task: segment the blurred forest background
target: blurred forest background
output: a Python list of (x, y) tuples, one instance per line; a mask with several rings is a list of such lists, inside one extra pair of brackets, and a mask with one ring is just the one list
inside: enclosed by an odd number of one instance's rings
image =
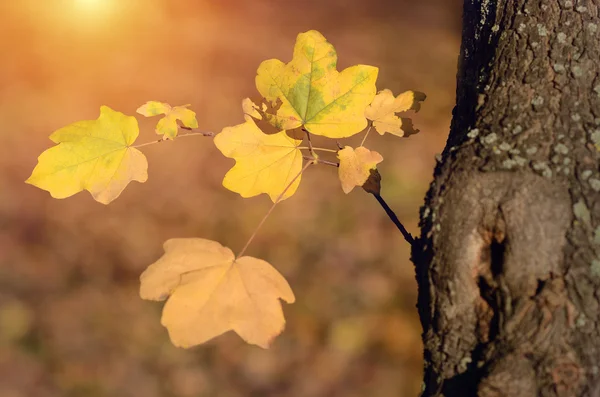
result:
[[(340, 69), (360, 62), (380, 67), (378, 88), (390, 88), (395, 94), (408, 89), (424, 91), (429, 97), (413, 120), (421, 132), (407, 139), (372, 134), (366, 144), (386, 158), (379, 168), (384, 181), (382, 194), (411, 232), (417, 233), (418, 210), (433, 175), (434, 155), (442, 150), (448, 131), (454, 99), (456, 65), (460, 40), (461, 0), (18, 0), (2, 0), (0, 10), (0, 397), (67, 397), (324, 396), (416, 396), (420, 389), (422, 368), (420, 326), (416, 309), (416, 285), (408, 245), (373, 198), (358, 188), (345, 197), (333, 168), (316, 167), (306, 174), (297, 194), (277, 208), (247, 253), (271, 262), (289, 281), (298, 299), (294, 305), (283, 305), (288, 326), (268, 351), (246, 344), (232, 332), (191, 350), (173, 348), (160, 321), (161, 304), (138, 298), (138, 275), (163, 253), (162, 242), (170, 237), (201, 237), (217, 240), (237, 252), (271, 204), (266, 195), (247, 200), (221, 187), (222, 177), (234, 162), (222, 156), (208, 138), (192, 137), (142, 148), (149, 161), (149, 181), (144, 184), (132, 183), (114, 203), (104, 207), (84, 192), (65, 200), (53, 200), (48, 193), (23, 183), (35, 166), (38, 154), (50, 146), (49, 133), (76, 120), (96, 119), (103, 104), (130, 115), (147, 100), (165, 101), (175, 105), (191, 103), (202, 129), (215, 131), (242, 122), (241, 98), (255, 95), (254, 78), (259, 62), (273, 57), (289, 62), (297, 33), (312, 29), (320, 30), (337, 49)], [(139, 143), (157, 139), (152, 128), (158, 119), (143, 119)]]

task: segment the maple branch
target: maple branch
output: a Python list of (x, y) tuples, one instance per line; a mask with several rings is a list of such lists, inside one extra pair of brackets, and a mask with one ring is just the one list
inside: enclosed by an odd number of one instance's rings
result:
[(380, 195), (375, 193), (372, 193), (377, 200), (383, 208), (388, 216), (400, 231), (405, 239), (411, 246), (415, 244), (415, 241), (413, 237), (406, 229), (397, 217), (395, 213), (391, 209)]
[(312, 159), (311, 161), (307, 162), (301, 170), (290, 182), (284, 189), (276, 199), (271, 207), (262, 219), (248, 240), (245, 245), (236, 257), (236, 259), (241, 257), (245, 252), (253, 240), (256, 236), (259, 230), (273, 211), (276, 206), (281, 200), (285, 194), (293, 184), (302, 174), (307, 168), (315, 163), (314, 160), (316, 159)]

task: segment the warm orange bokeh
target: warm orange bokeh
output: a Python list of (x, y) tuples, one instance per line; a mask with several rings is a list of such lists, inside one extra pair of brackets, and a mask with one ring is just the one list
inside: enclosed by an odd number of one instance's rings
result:
[[(366, 145), (382, 154), (383, 195), (411, 231), (416, 234), (417, 212), (432, 176), (435, 152), (440, 152), (447, 136), (453, 102), (460, 29), (460, 0), (278, 0), (22, 0), (0, 2), (0, 364), (0, 397), (108, 396), (416, 396), (421, 380), (420, 327), (415, 307), (416, 287), (407, 244), (372, 197), (357, 189), (345, 197), (334, 170), (326, 167), (308, 172), (296, 194), (277, 208), (247, 253), (268, 260), (289, 280), (298, 301), (284, 307), (288, 326), (269, 351), (246, 345), (231, 332), (191, 351), (173, 348), (160, 321), (160, 304), (143, 301), (138, 297), (138, 274), (162, 254), (162, 241), (172, 237), (202, 237), (218, 241), (236, 251), (242, 246), (271, 203), (266, 196), (245, 200), (221, 187), (221, 179), (234, 161), (223, 157), (208, 138), (193, 137), (143, 148), (149, 162), (149, 180), (146, 184), (133, 183), (108, 207), (93, 201), (87, 191), (65, 200), (53, 200), (48, 193), (23, 183), (35, 165), (37, 155), (50, 146), (49, 133), (74, 121), (97, 118), (101, 104), (131, 115), (147, 100), (161, 100), (175, 105), (191, 103), (202, 128), (215, 131), (242, 121), (241, 98), (255, 95), (254, 78), (258, 64), (268, 58), (290, 59), (296, 34), (313, 28), (321, 31), (338, 50), (340, 69), (360, 62), (380, 67), (378, 87), (398, 92), (413, 88), (429, 95), (414, 123), (422, 132), (408, 139), (372, 134)], [(140, 118), (141, 142), (157, 139), (152, 130), (156, 120)]]

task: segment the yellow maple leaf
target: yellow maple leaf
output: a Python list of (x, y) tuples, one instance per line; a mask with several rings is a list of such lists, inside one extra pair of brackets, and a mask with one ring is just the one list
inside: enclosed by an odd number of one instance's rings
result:
[(181, 121), (183, 125), (189, 128), (198, 128), (198, 124), (195, 112), (187, 108), (189, 105), (171, 107), (169, 104), (156, 101), (149, 101), (137, 109), (137, 113), (141, 114), (148, 117), (164, 114), (165, 116), (158, 121), (156, 128), (156, 133), (163, 136), (164, 139), (173, 139), (177, 136), (178, 130), (177, 120)]
[(135, 118), (113, 110), (106, 106), (101, 106), (99, 119), (77, 122), (56, 131), (49, 138), (58, 145), (43, 152), (38, 158), (38, 163), (26, 182), (47, 191), (55, 198), (65, 198), (84, 190), (88, 190), (96, 201), (106, 204), (117, 198), (130, 181), (146, 182), (147, 178), (147, 160), (141, 152), (131, 146), (139, 134), (138, 124)]
[(148, 267), (140, 277), (140, 294), (143, 299), (154, 300), (163, 300), (170, 297), (164, 307), (161, 322), (168, 330), (171, 340), (176, 346), (187, 347), (203, 343), (225, 332), (232, 330), (248, 343), (267, 348), (273, 338), (282, 332), (285, 322), (279, 298), (291, 304), (296, 300), (286, 280), (268, 262), (255, 258), (246, 256), (236, 259), (232, 251), (216, 242), (199, 238), (171, 239), (164, 243), (165, 253), (159, 260)]
[(378, 152), (372, 151), (362, 146), (355, 149), (351, 147), (347, 146), (338, 152), (337, 156), (340, 161), (339, 166), (338, 173), (344, 193), (348, 194), (356, 186), (363, 186), (370, 176), (372, 169), (375, 169), (377, 164), (381, 162), (383, 158)]
[(300, 172), (302, 168), (302, 154), (298, 147), (302, 141), (291, 137), (284, 130), (274, 134), (264, 134), (248, 115), (245, 123), (231, 127), (226, 127), (214, 139), (214, 143), (224, 156), (235, 159), (236, 163), (224, 177), (223, 186), (230, 190), (238, 193), (243, 197), (251, 197), (266, 192), (274, 203), (278, 197), (293, 180), (292, 184), (285, 192), (282, 199), (288, 198), (294, 194), (300, 182), (301, 177), (294, 179)]
[(279, 100), (283, 103), (277, 112), (278, 127), (288, 130), (303, 126), (311, 133), (332, 138), (342, 138), (351, 136), (363, 130), (368, 125), (364, 113), (366, 107), (373, 99), (376, 93), (375, 81), (379, 70), (375, 67), (364, 65), (352, 66), (340, 72), (336, 71), (337, 57), (335, 49), (319, 32), (312, 30), (298, 35), (294, 50), (292, 61), (286, 64), (276, 58), (262, 62), (257, 71), (256, 84), (258, 90), (265, 99), (272, 102)]
[(377, 94), (370, 105), (365, 110), (365, 116), (369, 119), (373, 121), (373, 125), (379, 134), (382, 135), (387, 132), (401, 137), (405, 136), (409, 136), (418, 132), (420, 130), (414, 130), (411, 119), (398, 117), (395, 113), (411, 110), (418, 111), (420, 108), (420, 102), (424, 101), (426, 97), (423, 93), (412, 91), (407, 91), (395, 97), (390, 89), (384, 89)]
[(270, 103), (262, 103), (261, 106), (256, 105), (251, 98), (245, 98), (242, 102), (242, 106), (245, 120), (252, 119), (260, 130), (267, 134), (274, 134), (285, 129), (280, 127), (285, 123), (285, 121), (279, 120), (276, 113), (282, 102), (278, 101), (274, 104)]
[(242, 107), (244, 115), (244, 120), (249, 120), (248, 116), (253, 119), (257, 119), (262, 120), (263, 118), (260, 112), (261, 108), (255, 104), (253, 100), (249, 98), (244, 98), (242, 101)]

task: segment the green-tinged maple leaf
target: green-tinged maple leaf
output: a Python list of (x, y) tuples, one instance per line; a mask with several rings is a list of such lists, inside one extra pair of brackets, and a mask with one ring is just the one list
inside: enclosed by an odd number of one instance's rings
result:
[(178, 130), (177, 120), (180, 120), (183, 125), (189, 128), (198, 128), (198, 124), (195, 112), (187, 108), (189, 105), (171, 107), (169, 104), (155, 101), (150, 101), (137, 109), (137, 113), (149, 117), (164, 114), (165, 116), (158, 121), (156, 128), (156, 133), (163, 136), (164, 139), (173, 139), (177, 136)]
[(372, 151), (362, 146), (355, 149), (351, 147), (347, 146), (338, 152), (337, 156), (340, 161), (338, 172), (344, 193), (348, 194), (355, 186), (363, 186), (371, 174), (371, 170), (375, 169), (377, 164), (381, 162), (383, 158), (378, 152)]
[(141, 276), (140, 294), (143, 299), (160, 300), (169, 299), (164, 307), (161, 322), (168, 330), (172, 342), (177, 346), (188, 347), (203, 343), (225, 332), (232, 330), (248, 343), (267, 348), (273, 338), (282, 332), (285, 322), (279, 298), (291, 304), (296, 299), (286, 280), (268, 262), (255, 258), (246, 256), (236, 259), (231, 250), (213, 241), (197, 238), (187, 239), (170, 239), (164, 243), (165, 253), (159, 260), (148, 267)]
[(137, 137), (139, 132), (136, 119), (113, 110), (106, 106), (101, 106), (98, 120), (80, 121), (55, 131), (49, 138), (58, 145), (43, 152), (38, 158), (38, 163), (26, 182), (47, 191), (55, 198), (65, 198), (84, 190), (88, 190), (96, 201), (107, 204), (117, 198), (130, 181), (146, 182), (147, 178), (147, 160), (141, 152), (131, 146)]
[(238, 193), (243, 197), (250, 197), (265, 193), (275, 202), (279, 196), (291, 182), (291, 186), (285, 191), (282, 199), (288, 198), (294, 194), (300, 182), (301, 177), (295, 177), (301, 172), (303, 159), (299, 146), (302, 140), (291, 138), (285, 130), (274, 134), (265, 134), (258, 128), (253, 120), (248, 116), (245, 123), (231, 127), (226, 127), (214, 138), (214, 142), (217, 147), (225, 156), (236, 160), (236, 165), (224, 176), (223, 187)]
[(335, 49), (319, 32), (312, 30), (298, 35), (294, 50), (292, 61), (285, 65), (281, 60), (273, 59), (262, 62), (257, 71), (256, 84), (258, 90), (265, 99), (272, 102), (279, 100), (283, 103), (277, 112), (277, 125), (282, 129), (289, 130), (303, 126), (311, 133), (332, 138), (348, 137), (361, 131), (368, 125), (364, 113), (366, 106), (371, 103), (376, 93), (375, 81), (379, 70), (375, 67), (364, 65), (352, 66), (340, 72), (336, 71), (337, 57)]
[(415, 130), (410, 119), (397, 117), (395, 113), (404, 112), (410, 110), (418, 111), (420, 108), (420, 103), (426, 99), (425, 94), (413, 91), (407, 91), (395, 97), (390, 89), (384, 89), (376, 95), (372, 102), (365, 110), (365, 116), (369, 119), (373, 121), (373, 125), (378, 133), (382, 135), (387, 132), (401, 137), (405, 136), (409, 136), (418, 132), (420, 130)]

